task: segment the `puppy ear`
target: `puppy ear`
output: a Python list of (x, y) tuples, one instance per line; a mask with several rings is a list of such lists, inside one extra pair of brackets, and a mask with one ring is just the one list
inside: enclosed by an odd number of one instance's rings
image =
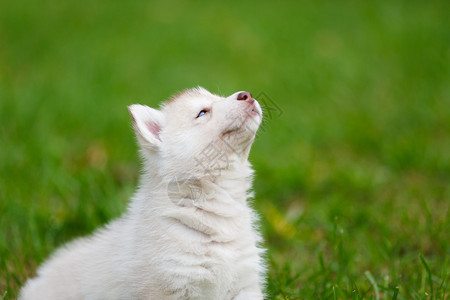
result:
[(137, 137), (140, 144), (143, 148), (154, 149), (158, 148), (161, 144), (160, 132), (165, 122), (164, 114), (160, 111), (149, 107), (144, 105), (135, 104), (127, 107), (132, 118), (135, 132)]

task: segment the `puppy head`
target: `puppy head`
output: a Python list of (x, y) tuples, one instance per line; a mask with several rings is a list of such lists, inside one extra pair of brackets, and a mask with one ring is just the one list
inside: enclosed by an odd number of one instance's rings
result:
[(130, 105), (129, 110), (132, 117), (136, 134), (142, 151), (145, 157), (153, 161), (157, 160), (159, 165), (165, 172), (176, 173), (182, 172), (207, 171), (214, 169), (225, 169), (233, 164), (246, 160), (257, 130), (262, 120), (262, 114), (261, 107), (249, 92), (237, 92), (226, 98), (212, 94), (200, 87), (181, 92), (162, 105), (160, 110), (141, 105)]

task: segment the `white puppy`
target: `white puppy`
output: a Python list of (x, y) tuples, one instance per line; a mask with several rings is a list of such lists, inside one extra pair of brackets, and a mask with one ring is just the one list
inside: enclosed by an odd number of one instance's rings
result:
[(165, 103), (160, 110), (141, 105), (133, 105), (129, 107), (144, 163), (144, 170), (140, 180), (140, 184), (125, 215), (89, 237), (76, 240), (56, 252), (38, 271), (38, 276), (28, 281), (20, 293), (19, 299), (210, 299), (262, 299), (265, 269), (262, 257), (264, 251), (258, 246), (262, 239), (255, 226), (257, 218), (247, 202), (251, 188), (252, 170), (248, 160), (249, 151), (262, 118), (261, 108), (248, 92), (238, 92), (226, 98), (214, 95), (201, 87), (182, 92)]

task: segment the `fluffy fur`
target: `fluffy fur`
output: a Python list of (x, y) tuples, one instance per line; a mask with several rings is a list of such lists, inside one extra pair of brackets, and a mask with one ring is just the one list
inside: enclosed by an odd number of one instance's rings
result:
[(141, 105), (133, 105), (129, 107), (144, 164), (139, 186), (125, 214), (89, 237), (79, 239), (61, 248), (39, 268), (36, 278), (29, 280), (21, 291), (19, 299), (227, 299), (262, 299), (265, 269), (262, 257), (263, 251), (259, 246), (261, 238), (255, 226), (257, 217), (247, 202), (250, 195), (252, 176), (252, 170), (247, 158), (250, 148), (262, 119), (262, 112), (258, 102), (251, 97), (241, 101), (239, 92), (225, 98), (214, 95), (202, 88), (196, 88), (181, 93), (171, 99), (158, 110)]

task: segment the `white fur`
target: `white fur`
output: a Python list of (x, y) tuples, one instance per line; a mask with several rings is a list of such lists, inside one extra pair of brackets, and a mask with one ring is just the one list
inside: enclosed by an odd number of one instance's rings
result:
[[(262, 117), (261, 109), (257, 101), (236, 101), (237, 93), (225, 98), (214, 95), (201, 87), (183, 92), (157, 110), (141, 105), (133, 105), (129, 107), (144, 163), (144, 171), (140, 179), (140, 184), (126, 213), (119, 219), (112, 222), (89, 237), (78, 239), (61, 248), (39, 268), (37, 277), (28, 281), (20, 293), (19, 299), (241, 299), (262, 299), (265, 269), (262, 257), (264, 251), (259, 246), (262, 240), (255, 226), (257, 218), (247, 201), (250, 196), (252, 173), (247, 157)], [(205, 108), (210, 111), (197, 119), (198, 113)], [(221, 155), (213, 159), (210, 153), (215, 151)]]

